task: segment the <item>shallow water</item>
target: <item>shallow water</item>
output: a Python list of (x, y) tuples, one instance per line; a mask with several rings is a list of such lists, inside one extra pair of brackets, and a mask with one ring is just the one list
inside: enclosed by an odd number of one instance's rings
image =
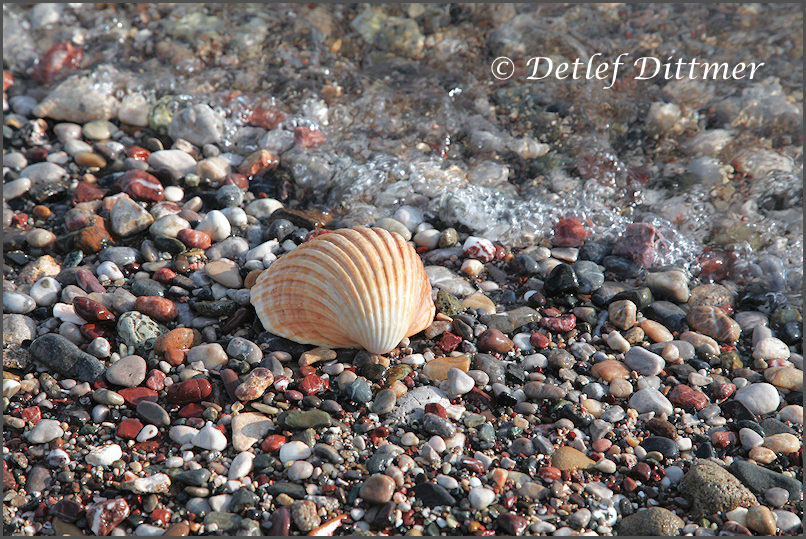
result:
[[(424, 208), (431, 221), (457, 226), (511, 246), (526, 247), (541, 242), (558, 218), (572, 215), (589, 224), (596, 236), (615, 240), (630, 221), (652, 221), (668, 242), (659, 263), (684, 265), (696, 273), (704, 256), (733, 256), (732, 279), (761, 281), (770, 292), (784, 292), (799, 303), (802, 271), (802, 11), (795, 5), (645, 6), (409, 5), (366, 8), (361, 6), (223, 5), (67, 5), (39, 6), (3, 5), (4, 64), (15, 71), (30, 69), (50, 46), (68, 40), (85, 51), (81, 70), (109, 69), (97, 83), (115, 88), (118, 95), (139, 91), (152, 102), (169, 95), (176, 102), (207, 102), (227, 118), (222, 146), (234, 162), (263, 145), (282, 153), (280, 174), (291, 180), (307, 204), (347, 214), (355, 223), (386, 216), (403, 204)], [(523, 60), (536, 54), (557, 59), (586, 58), (595, 53), (615, 54), (624, 51), (642, 55), (695, 57), (724, 62), (762, 61), (766, 64), (755, 81), (620, 81), (611, 90), (602, 89), (602, 81), (494, 81), (489, 62), (502, 54)], [(315, 151), (286, 150), (296, 125), (315, 125), (327, 133), (327, 142)], [(675, 103), (681, 111), (673, 129), (657, 135), (647, 119), (651, 105), (658, 102)], [(245, 119), (258, 103), (282, 110), (286, 120), (271, 131), (246, 125)], [(43, 98), (48, 88), (23, 79), (12, 90)]]

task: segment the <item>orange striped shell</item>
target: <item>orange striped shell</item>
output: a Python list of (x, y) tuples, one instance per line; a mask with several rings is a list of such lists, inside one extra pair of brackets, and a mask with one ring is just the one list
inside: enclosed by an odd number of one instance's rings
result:
[(387, 353), (396, 347), (402, 339), (422, 331), (432, 322), (435, 313), (430, 284), (420, 257), (401, 236), (383, 229), (359, 227), (352, 229), (341, 229), (321, 235), (301, 245), (279, 259), (260, 275), (251, 290), (251, 301), (264, 327), (270, 332), (296, 342), (332, 348), (363, 348), (372, 353)]

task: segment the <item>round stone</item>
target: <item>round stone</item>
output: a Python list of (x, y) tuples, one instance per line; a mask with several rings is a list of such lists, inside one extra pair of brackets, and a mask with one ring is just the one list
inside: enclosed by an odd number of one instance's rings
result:
[(109, 366), (105, 372), (105, 376), (108, 381), (113, 384), (125, 387), (136, 387), (145, 380), (147, 366), (145, 359), (136, 355), (130, 355), (122, 358)]
[(395, 482), (390, 476), (382, 474), (375, 474), (364, 482), (359, 491), (359, 495), (370, 503), (381, 504), (388, 502), (391, 498), (396, 486)]
[(774, 386), (768, 383), (754, 383), (741, 388), (736, 393), (734, 397), (737, 401), (741, 402), (750, 412), (756, 415), (761, 415), (773, 412), (777, 409), (780, 403), (780, 399), (778, 391)]
[(291, 441), (281, 446), (279, 454), (280, 461), (284, 463), (306, 459), (311, 456), (312, 452), (311, 448), (303, 442), (299, 441)]

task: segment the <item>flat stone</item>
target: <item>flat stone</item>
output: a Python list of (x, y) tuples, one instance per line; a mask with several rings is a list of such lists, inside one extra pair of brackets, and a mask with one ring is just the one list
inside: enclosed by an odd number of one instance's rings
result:
[(553, 453), (551, 457), (551, 464), (562, 471), (576, 471), (582, 469), (588, 469), (593, 467), (595, 463), (579, 450), (569, 446), (562, 446)]
[(646, 509), (642, 509), (631, 515), (624, 517), (619, 523), (617, 528), (619, 535), (628, 536), (676, 536), (681, 535), (681, 530), (685, 524), (683, 520), (667, 509), (660, 507), (651, 507)]
[(122, 358), (108, 367), (105, 372), (105, 376), (108, 381), (113, 384), (125, 387), (136, 387), (145, 380), (147, 366), (145, 361), (142, 357), (135, 355), (122, 357)]

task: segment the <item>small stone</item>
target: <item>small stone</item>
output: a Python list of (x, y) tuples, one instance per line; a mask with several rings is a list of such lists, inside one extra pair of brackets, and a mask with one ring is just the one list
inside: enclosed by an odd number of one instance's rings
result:
[(247, 450), (260, 440), (264, 438), (273, 425), (272, 421), (264, 415), (256, 412), (246, 412), (234, 415), (231, 425), (232, 439), (233, 448), (237, 451), (242, 452)]
[(693, 329), (698, 332), (713, 338), (718, 341), (732, 343), (737, 341), (741, 332), (740, 326), (721, 309), (717, 307), (705, 305), (691, 307), (687, 316), (687, 320)]
[(205, 267), (205, 271), (210, 278), (216, 282), (221, 284), (229, 288), (233, 288), (237, 289), (242, 287), (243, 283), (238, 265), (233, 261), (226, 259), (221, 259), (207, 263)]
[(753, 383), (739, 389), (734, 396), (735, 400), (741, 403), (752, 413), (756, 415), (761, 415), (773, 412), (777, 409), (780, 403), (780, 398), (777, 389), (772, 385), (768, 383)]
[(368, 502), (376, 504), (381, 504), (389, 502), (396, 487), (395, 481), (390, 476), (382, 474), (375, 474), (365, 481), (362, 485), (359, 491), (359, 495)]
[(608, 312), (611, 323), (622, 330), (626, 330), (634, 326), (636, 322), (636, 315), (637, 311), (636, 306), (631, 300), (621, 300), (619, 301), (615, 301), (609, 305)]
[(299, 441), (292, 441), (283, 445), (280, 449), (279, 458), (284, 463), (299, 460), (304, 460), (311, 456), (312, 452), (311, 448), (303, 442)]
[(147, 366), (145, 361), (142, 357), (135, 355), (130, 355), (122, 358), (108, 367), (105, 372), (105, 376), (108, 381), (113, 384), (125, 387), (136, 387), (145, 380)]
[(779, 454), (789, 454), (798, 452), (802, 446), (797, 436), (789, 433), (779, 433), (763, 438), (763, 446), (772, 450)]
[(511, 350), (515, 343), (499, 330), (495, 329), (488, 329), (478, 336), (477, 344), (480, 351), (493, 352), (501, 354), (505, 354)]
[(481, 510), (485, 509), (495, 501), (496, 497), (495, 492), (490, 489), (482, 487), (476, 487), (471, 489), (468, 495), (468, 499), (472, 507), (477, 510)]
[(659, 415), (662, 414), (671, 415), (673, 411), (673, 406), (665, 396), (657, 390), (650, 387), (646, 387), (633, 394), (629, 401), (629, 406), (634, 409), (640, 414), (654, 412)]
[(563, 446), (556, 450), (551, 457), (551, 464), (562, 471), (576, 471), (582, 469), (588, 469), (593, 467), (595, 463), (581, 452), (573, 447), (567, 446)]
[(61, 427), (59, 421), (52, 419), (42, 419), (27, 433), (26, 437), (31, 444), (41, 444), (50, 442), (64, 435), (64, 432)]
[(490, 240), (474, 236), (469, 236), (466, 240), (462, 247), (463, 253), (466, 257), (476, 259), (484, 263), (492, 261), (495, 256), (495, 248)]
[(682, 271), (672, 271), (654, 272), (647, 275), (647, 284), (654, 296), (675, 301), (679, 303), (685, 303), (689, 300), (690, 292), (688, 285), (688, 280)]
[(274, 381), (274, 376), (270, 370), (262, 367), (258, 367), (251, 372), (245, 381), (238, 386), (235, 391), (235, 395), (239, 400), (244, 401), (254, 400), (261, 397), (265, 391)]
[(775, 535), (777, 529), (775, 521), (775, 517), (770, 509), (762, 505), (758, 505), (749, 508), (745, 518), (748, 528), (762, 535), (769, 536)]
[(622, 379), (626, 380), (630, 377), (630, 373), (626, 366), (622, 362), (615, 360), (607, 360), (594, 364), (590, 372), (595, 377), (610, 383), (617, 379)]
[(208, 450), (223, 451), (227, 446), (227, 438), (219, 429), (214, 426), (212, 422), (208, 421), (204, 427), (195, 435), (192, 441), (193, 445)]
[(116, 444), (110, 444), (92, 449), (85, 458), (86, 462), (91, 466), (100, 466), (105, 467), (109, 466), (114, 462), (118, 460), (123, 456), (123, 452), (120, 446)]
[(470, 360), (469, 356), (458, 356), (454, 357), (448, 357), (438, 358), (426, 363), (421, 373), (430, 380), (439, 382), (447, 379), (449, 370), (455, 368), (463, 372), (467, 372), (470, 367)]

